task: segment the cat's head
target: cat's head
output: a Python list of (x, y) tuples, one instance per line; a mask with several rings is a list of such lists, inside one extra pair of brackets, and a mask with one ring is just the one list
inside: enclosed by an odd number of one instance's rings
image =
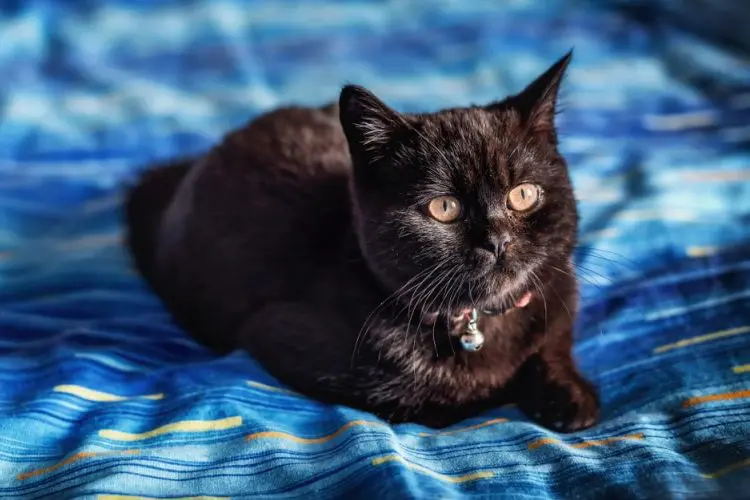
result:
[(356, 86), (345, 86), (339, 100), (340, 119), (348, 141), (354, 167), (351, 187), (356, 228), (368, 266), (392, 292), (402, 288), (403, 300), (416, 300), (424, 311), (452, 312), (467, 307), (504, 308), (528, 291), (534, 291), (536, 277), (570, 258), (575, 242), (577, 226), (576, 206), (566, 164), (557, 149), (555, 118), (558, 87), (571, 57), (568, 53), (520, 93), (488, 106), (450, 109), (428, 114), (404, 114), (395, 112), (367, 90)]

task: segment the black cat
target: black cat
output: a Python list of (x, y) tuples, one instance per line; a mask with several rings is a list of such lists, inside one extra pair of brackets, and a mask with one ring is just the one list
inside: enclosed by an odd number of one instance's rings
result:
[(571, 431), (593, 425), (599, 407), (594, 388), (579, 374), (571, 357), (572, 329), (577, 307), (577, 288), (571, 257), (576, 238), (577, 210), (566, 164), (558, 151), (554, 120), (558, 87), (570, 59), (569, 53), (519, 94), (486, 106), (450, 109), (428, 114), (398, 114), (360, 86), (345, 86), (338, 104), (319, 109), (291, 107), (267, 113), (229, 135), (202, 158), (149, 171), (131, 192), (126, 206), (129, 244), (137, 266), (183, 327), (215, 350), (247, 349), (277, 378), (311, 397), (368, 410), (390, 421), (413, 421), (440, 428), (499, 404), (514, 401), (532, 418), (560, 430)]

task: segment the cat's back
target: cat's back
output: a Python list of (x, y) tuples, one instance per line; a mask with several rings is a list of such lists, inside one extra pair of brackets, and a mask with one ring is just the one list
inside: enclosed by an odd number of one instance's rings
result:
[[(330, 252), (340, 230), (350, 225), (348, 183), (351, 167), (347, 144), (334, 107), (322, 108), (288, 107), (264, 114), (244, 127), (227, 135), (221, 144), (212, 151), (196, 171), (194, 181), (183, 190), (191, 200), (191, 215), (187, 218), (195, 231), (196, 241), (208, 241), (203, 231), (207, 228), (229, 247), (236, 245), (249, 257), (261, 260), (265, 268), (276, 262), (288, 273), (320, 263), (320, 259)], [(258, 267), (261, 263), (256, 261), (247, 266)]]
[[(321, 108), (291, 107), (281, 108), (259, 116), (245, 126), (227, 135), (217, 150), (223, 153), (221, 160), (214, 167), (221, 170), (241, 167), (246, 175), (253, 172), (276, 177), (282, 182), (294, 179), (319, 179), (332, 176), (337, 177), (349, 175), (350, 165), (347, 143), (339, 122), (337, 106), (331, 105)], [(233, 160), (251, 162), (242, 165)], [(302, 184), (298, 189), (306, 189), (308, 185)]]
[(221, 143), (194, 165), (181, 184), (163, 218), (158, 251), (160, 277), (184, 309), (199, 309), (212, 317), (237, 318), (261, 302), (287, 299), (316, 278), (315, 274), (325, 272), (326, 265), (339, 253), (337, 249), (350, 225), (348, 186), (350, 162), (346, 141), (337, 117), (337, 107), (324, 108), (283, 108), (261, 116), (242, 128), (227, 135)]
[(335, 111), (336, 107), (322, 108), (288, 107), (262, 115), (245, 126), (227, 135), (219, 145), (212, 150), (186, 181), (178, 195), (189, 199), (191, 214), (189, 222), (196, 226), (207, 216), (214, 221), (241, 224), (239, 233), (231, 232), (222, 234), (248, 234), (256, 232), (269, 236), (292, 237), (293, 232), (299, 243), (307, 228), (316, 232), (333, 220), (348, 215), (341, 212), (348, 206), (347, 184), (351, 168), (346, 141)]

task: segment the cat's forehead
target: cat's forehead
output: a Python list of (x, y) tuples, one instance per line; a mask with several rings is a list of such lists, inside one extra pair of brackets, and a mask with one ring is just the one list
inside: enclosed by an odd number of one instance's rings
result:
[(422, 116), (423, 130), (435, 139), (446, 138), (471, 141), (480, 137), (498, 137), (498, 132), (505, 134), (511, 133), (515, 130), (521, 131), (520, 122), (520, 116), (512, 109), (502, 112), (495, 112), (479, 107), (470, 107), (445, 110), (437, 113)]
[(489, 173), (503, 174), (513, 157), (519, 163), (524, 163), (528, 159), (538, 159), (544, 152), (535, 147), (535, 142), (530, 140), (519, 114), (512, 109), (503, 112), (491, 111), (481, 108), (464, 108), (455, 110), (450, 110), (423, 117), (421, 130), (422, 140), (421, 149), (423, 154), (432, 161), (436, 161), (454, 173), (472, 177), (484, 177)]

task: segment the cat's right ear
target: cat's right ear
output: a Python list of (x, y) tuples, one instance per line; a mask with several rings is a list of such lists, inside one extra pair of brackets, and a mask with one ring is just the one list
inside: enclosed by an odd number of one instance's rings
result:
[(398, 126), (404, 122), (398, 113), (390, 108), (369, 91), (360, 86), (348, 85), (342, 89), (339, 100), (339, 107), (340, 121), (348, 141), (351, 154), (355, 159), (369, 163), (375, 158), (382, 156), (383, 149), (388, 147)]
[(537, 135), (546, 137), (556, 142), (555, 116), (557, 112), (557, 99), (561, 83), (573, 54), (572, 49), (551, 66), (524, 89), (521, 93), (514, 97), (515, 104), (522, 112), (526, 121), (529, 131)]

